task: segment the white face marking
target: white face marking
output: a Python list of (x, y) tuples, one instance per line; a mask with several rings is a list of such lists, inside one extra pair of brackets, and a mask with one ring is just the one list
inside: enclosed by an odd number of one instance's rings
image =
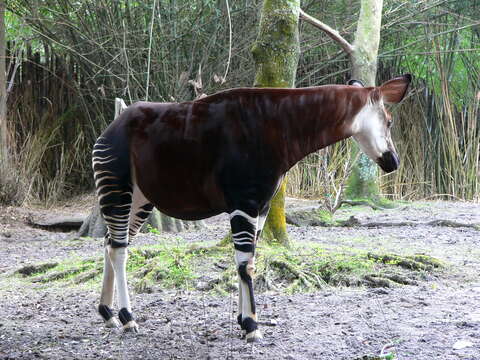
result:
[(385, 152), (394, 150), (389, 148), (388, 143), (389, 129), (386, 128), (386, 123), (383, 115), (385, 112), (383, 102), (381, 101), (374, 104), (368, 102), (356, 116), (352, 124), (352, 128), (353, 136), (359, 145), (362, 151), (370, 158), (374, 161), (381, 157)]

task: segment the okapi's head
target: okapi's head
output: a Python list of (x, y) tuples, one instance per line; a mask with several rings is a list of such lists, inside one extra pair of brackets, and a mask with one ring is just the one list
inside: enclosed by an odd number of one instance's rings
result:
[[(391, 138), (392, 115), (385, 108), (384, 104), (393, 104), (398, 103), (402, 100), (406, 93), (411, 80), (411, 75), (407, 74), (388, 81), (378, 87), (364, 88), (369, 91), (368, 98), (365, 105), (362, 109), (356, 116), (352, 124), (353, 137), (357, 142), (364, 153), (381, 167), (384, 171), (388, 173), (397, 169), (399, 165), (399, 158), (397, 154)], [(363, 87), (362, 83), (355, 80), (350, 80), (348, 85)]]

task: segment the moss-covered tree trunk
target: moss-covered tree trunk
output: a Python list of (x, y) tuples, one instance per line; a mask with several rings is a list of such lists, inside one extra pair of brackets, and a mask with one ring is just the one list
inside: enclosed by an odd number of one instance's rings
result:
[[(375, 86), (375, 82), (377, 66), (377, 58), (380, 39), (380, 33), (382, 14), (383, 0), (361, 0), (361, 8), (354, 40), (353, 51), (351, 54), (352, 72), (352, 78), (362, 80), (366, 86)], [(348, 181), (348, 185), (346, 191), (346, 195), (350, 198), (367, 198), (375, 200), (379, 199), (378, 172), (377, 165), (362, 153)], [(357, 145), (355, 152), (359, 150)]]
[[(256, 67), (254, 86), (259, 87), (294, 87), (299, 55), (299, 41), (298, 24), (300, 4), (300, 0), (264, 0), (257, 38), (252, 49)], [(285, 212), (285, 192), (286, 186), (284, 181), (277, 194), (272, 201), (271, 209), (264, 228), (264, 237), (268, 240), (275, 240), (288, 246), (289, 241), (286, 229)]]

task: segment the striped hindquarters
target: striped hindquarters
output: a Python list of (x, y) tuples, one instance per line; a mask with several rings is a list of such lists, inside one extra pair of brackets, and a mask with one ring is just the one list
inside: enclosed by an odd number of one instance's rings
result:
[(101, 212), (108, 229), (108, 241), (113, 247), (118, 246), (126, 246), (128, 243), (127, 231), (128, 231), (130, 211), (132, 202), (132, 189), (131, 182), (129, 178), (130, 170), (129, 172), (128, 154), (122, 153), (104, 137), (99, 137), (94, 147), (92, 153), (92, 161), (96, 190)]

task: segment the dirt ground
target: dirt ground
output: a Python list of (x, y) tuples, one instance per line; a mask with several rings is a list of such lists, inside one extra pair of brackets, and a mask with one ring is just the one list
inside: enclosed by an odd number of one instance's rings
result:
[[(377, 226), (329, 227), (288, 227), (291, 238), (297, 242), (314, 241), (327, 248), (353, 247), (372, 251), (381, 249), (403, 255), (423, 253), (432, 255), (448, 264), (441, 275), (428, 276), (416, 285), (399, 286), (394, 288), (330, 288), (310, 294), (283, 295), (272, 293), (256, 295), (264, 339), (260, 344), (246, 344), (236, 323), (236, 292), (224, 297), (215, 297), (199, 291), (159, 291), (148, 294), (132, 294), (133, 310), (140, 326), (139, 334), (122, 334), (120, 330), (105, 329), (96, 308), (99, 297), (99, 287), (55, 285), (41, 286), (13, 276), (14, 271), (27, 264), (102, 254), (102, 241), (98, 239), (75, 240), (75, 233), (55, 233), (29, 227), (26, 223), (29, 218), (61, 213), (69, 214), (88, 211), (88, 206), (72, 206), (53, 210), (0, 207), (0, 359), (236, 359), (253, 358), (276, 359), (366, 359), (385, 350), (395, 352), (397, 359), (411, 360), (436, 359), (480, 359), (480, 229), (468, 226), (452, 227), (444, 223), (426, 224), (434, 220), (448, 220), (465, 224), (480, 224), (480, 203), (431, 201), (402, 204), (394, 209), (375, 211), (366, 207), (346, 208), (338, 212), (337, 218), (347, 218), (353, 215), (363, 225), (370, 223), (385, 223)], [(180, 237), (187, 241), (220, 240), (227, 231), (228, 223), (226, 215), (207, 220), (208, 228), (201, 231), (162, 235), (160, 237), (174, 240)], [(156, 243), (158, 236), (151, 234), (142, 234), (135, 240), (135, 245)], [(316, 205), (313, 201), (289, 200), (288, 208), (308, 208)]]

